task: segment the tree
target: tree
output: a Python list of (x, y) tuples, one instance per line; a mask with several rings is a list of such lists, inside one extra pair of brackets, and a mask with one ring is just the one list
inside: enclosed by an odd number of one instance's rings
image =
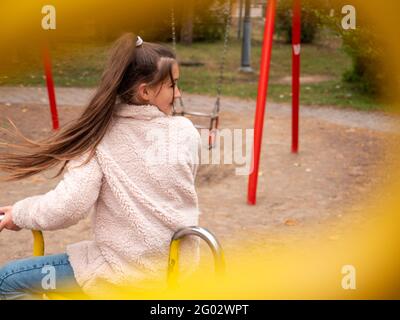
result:
[(181, 38), (181, 43), (185, 44), (190, 45), (193, 43), (193, 28), (194, 14), (195, 0), (186, 0), (183, 4), (182, 25), (181, 29), (181, 33), (180, 40)]

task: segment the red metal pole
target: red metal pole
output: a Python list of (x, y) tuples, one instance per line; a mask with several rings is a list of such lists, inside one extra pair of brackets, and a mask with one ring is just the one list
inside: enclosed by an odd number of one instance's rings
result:
[(292, 153), (297, 153), (299, 145), (299, 110), (300, 88), (300, 62), (301, 40), (301, 0), (293, 0), (293, 8), (292, 31)]
[(256, 201), (256, 197), (257, 185), (259, 166), (261, 146), (263, 130), (264, 118), (268, 86), (273, 37), (276, 6), (276, 0), (269, 0), (266, 10), (266, 18), (264, 32), (264, 37), (262, 51), (259, 80), (257, 101), (255, 117), (254, 134), (254, 140), (252, 158), (252, 166), (248, 184), (248, 204), (255, 205)]
[(55, 91), (54, 87), (54, 83), (52, 75), (52, 71), (50, 54), (48, 45), (44, 43), (43, 48), (43, 57), (47, 88), (50, 106), (51, 115), (52, 119), (53, 130), (58, 130), (59, 128), (59, 121), (56, 103)]

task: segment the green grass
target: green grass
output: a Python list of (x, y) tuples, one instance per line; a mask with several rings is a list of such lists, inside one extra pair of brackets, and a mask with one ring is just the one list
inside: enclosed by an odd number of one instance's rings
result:
[[(376, 102), (372, 98), (362, 94), (349, 84), (342, 82), (342, 74), (351, 67), (350, 58), (337, 46), (326, 46), (330, 39), (324, 39), (325, 44), (303, 45), (301, 59), (301, 76), (321, 76), (325, 78), (323, 82), (301, 85), (301, 105), (324, 105), (355, 108), (365, 110), (382, 110), (386, 108), (383, 104)], [(92, 87), (97, 85), (102, 71), (110, 44), (98, 44), (92, 43), (78, 44), (64, 43), (52, 48), (53, 74), (56, 86), (73, 87)], [(196, 43), (191, 46), (177, 45), (178, 59), (182, 61), (195, 61), (205, 63), (199, 67), (192, 67), (182, 66), (180, 85), (182, 91), (191, 93), (215, 95), (222, 49), (222, 42), (214, 43)], [(259, 65), (261, 54), (260, 32), (255, 32), (252, 48), (251, 64), (255, 72), (251, 74), (240, 73), (241, 43), (236, 40), (233, 32), (227, 56), (225, 77), (222, 90), (223, 96), (229, 96), (256, 99), (258, 87)], [(291, 83), (282, 83), (282, 78), (291, 76), (291, 46), (275, 40), (273, 48), (268, 95), (268, 101), (291, 103)], [(13, 73), (0, 74), (0, 85), (20, 85), (31, 86), (44, 85), (41, 57), (39, 52), (33, 52), (26, 58), (14, 61)]]
[[(309, 84), (302, 84), (301, 89), (301, 105), (324, 105), (355, 108), (362, 110), (374, 110), (385, 109), (384, 105), (378, 103), (368, 96), (364, 95), (351, 85), (342, 81), (342, 74), (351, 67), (351, 62), (347, 55), (341, 50), (317, 45), (302, 45), (301, 66), (302, 76), (319, 76), (325, 77), (326, 81)], [(218, 54), (222, 49), (221, 44), (196, 44), (190, 48), (178, 46), (179, 58), (184, 61), (190, 60), (203, 62), (206, 66), (198, 67), (181, 67), (181, 86), (183, 90), (192, 93), (199, 93), (212, 95), (216, 93), (218, 76)], [(240, 65), (241, 43), (232, 40), (227, 58), (227, 63), (222, 95), (255, 99), (257, 95), (259, 71), (259, 63), (261, 55), (261, 45), (255, 41), (252, 50), (252, 66), (255, 71), (252, 75), (238, 72)], [(282, 78), (291, 76), (291, 46), (277, 42), (273, 46), (268, 94), (268, 101), (291, 103), (291, 84), (281, 84)]]
[[(109, 44), (78, 44), (64, 43), (52, 48), (51, 55), (54, 81), (56, 86), (69, 87), (91, 87), (97, 85), (103, 69)], [(12, 67), (12, 73), (7, 74), (7, 79), (0, 73), (0, 85), (17, 85), (32, 86), (45, 85), (43, 69), (43, 64), (41, 58), (41, 53), (39, 50), (29, 54), (20, 59), (14, 59)]]
[[(331, 81), (328, 81), (317, 84), (309, 84), (301, 86), (301, 105), (308, 105), (334, 106), (354, 108), (360, 110), (388, 110), (388, 107), (381, 103), (375, 101), (369, 97), (360, 93), (354, 88), (351, 85), (340, 82)], [(278, 102), (291, 103), (291, 89), (289, 86), (281, 85), (270, 85), (269, 94), (273, 101)]]

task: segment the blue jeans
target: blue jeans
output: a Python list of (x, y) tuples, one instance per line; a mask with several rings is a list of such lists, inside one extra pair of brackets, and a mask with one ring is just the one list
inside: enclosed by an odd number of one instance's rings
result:
[(82, 294), (82, 291), (75, 279), (72, 267), (71, 266), (67, 254), (58, 254), (19, 260), (9, 263), (0, 268), (0, 300), (12, 300), (19, 299), (23, 300), (38, 299), (43, 299), (43, 294), (50, 293), (56, 293), (62, 296), (67, 296), (73, 294)]

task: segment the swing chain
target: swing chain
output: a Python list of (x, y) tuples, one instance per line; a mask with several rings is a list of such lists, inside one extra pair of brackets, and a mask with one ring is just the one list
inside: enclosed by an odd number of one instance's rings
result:
[[(227, 52), (228, 48), (229, 37), (231, 24), (231, 0), (228, 0), (224, 10), (225, 19), (226, 21), (224, 38), (223, 53), (221, 59), (220, 65), (219, 76), (217, 82), (217, 96), (214, 108), (211, 115), (213, 119), (217, 118), (220, 111), (220, 100), (222, 91), (222, 87), (224, 78), (224, 73), (225, 69)], [(174, 5), (174, 0), (172, 0), (171, 11), (171, 19), (172, 39), (172, 43), (173, 49), (176, 55), (176, 27)], [(179, 98), (180, 104), (184, 111), (184, 106), (182, 98)]]
[(225, 7), (225, 16), (226, 22), (224, 38), (224, 42), (223, 53), (221, 58), (220, 71), (219, 76), (217, 84), (217, 97), (215, 107), (213, 111), (213, 115), (215, 116), (219, 114), (220, 108), (220, 101), (224, 76), (224, 72), (226, 63), (226, 59), (228, 47), (230, 29), (231, 25), (231, 0), (227, 0), (227, 4)]
[[(172, 40), (173, 50), (175, 54), (176, 55), (177, 55), (176, 46), (177, 41), (176, 40), (176, 26), (175, 19), (174, 4), (174, 0), (172, 0), (171, 11), (171, 20), (172, 36)], [(183, 111), (184, 109), (184, 105), (182, 97), (179, 97), (180, 106)], [(175, 106), (175, 104), (174, 103), (173, 110), (174, 114), (176, 113)]]
[(176, 55), (176, 33), (175, 20), (174, 5), (174, 1), (172, 1), (171, 10), (171, 20), (172, 36), (172, 40), (173, 50), (175, 53)]

